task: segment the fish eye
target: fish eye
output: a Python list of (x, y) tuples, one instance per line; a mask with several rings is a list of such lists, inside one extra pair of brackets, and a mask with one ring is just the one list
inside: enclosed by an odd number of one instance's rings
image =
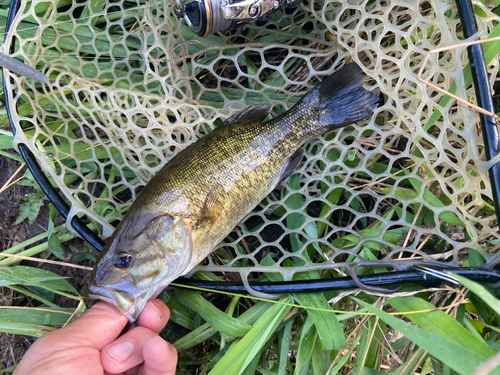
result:
[(121, 251), (117, 253), (116, 253), (113, 259), (113, 263), (115, 267), (120, 268), (127, 268), (130, 264), (132, 260), (132, 255), (129, 253), (125, 251)]

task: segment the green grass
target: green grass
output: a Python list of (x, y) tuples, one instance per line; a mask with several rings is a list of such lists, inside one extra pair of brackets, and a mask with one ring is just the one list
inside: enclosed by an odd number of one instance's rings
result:
[[(222, 374), (380, 374), (470, 374), (500, 351), (499, 332), (500, 302), (496, 291), (466, 280), (460, 280), (467, 288), (427, 290), (420, 286), (405, 286), (397, 297), (380, 297), (363, 292), (356, 295), (343, 295), (336, 291), (306, 294), (296, 293), (284, 296), (278, 301), (268, 301), (251, 297), (177, 288), (162, 292), (161, 297), (171, 309), (171, 322), (161, 334), (179, 350), (179, 373)], [(439, 194), (434, 187), (422, 183), (422, 178), (432, 178), (432, 172), (422, 164), (417, 168), (411, 161), (389, 168), (376, 157), (371, 160), (370, 172), (378, 175), (384, 172), (390, 177), (379, 190), (382, 195), (394, 190), (397, 197), (412, 202), (405, 206), (398, 201), (381, 213), (382, 219), (400, 222), (398, 227), (387, 226), (384, 221), (361, 219), (356, 233), (344, 232), (330, 239), (328, 230), (334, 217), (330, 208), (348, 204), (361, 216), (370, 212), (355, 189), (335, 188), (329, 186), (340, 182), (329, 176), (327, 183), (320, 181), (318, 190), (326, 196), (319, 208), (318, 221), (302, 227), (306, 219), (305, 198), (300, 192), (305, 178), (295, 173), (286, 186), (286, 202), (272, 211), (273, 218), (291, 230), (289, 250), (297, 256), (283, 262), (283, 267), (298, 267), (308, 262), (328, 262), (324, 255), (334, 247), (341, 250), (355, 249), (356, 255), (371, 260), (379, 260), (390, 245), (399, 246), (411, 227), (464, 226), (463, 220), (456, 215), (446, 194)], [(0, 287), (30, 301), (30, 306), (0, 307), (0, 333), (38, 337), (64, 324), (74, 312), (83, 312), (81, 292), (70, 285), (72, 281), (38, 266), (19, 265), (20, 261), (4, 257), (0, 256)], [(64, 244), (75, 237), (62, 225), (56, 226), (57, 212), (51, 208), (47, 232), (2, 251), (7, 254), (66, 260), (70, 257)], [(119, 150), (94, 149), (81, 143), (76, 149), (61, 138), (61, 145), (44, 147), (45, 152), (69, 154), (65, 162), (71, 168), (95, 152), (98, 161), (124, 163)], [(34, 187), (33, 195), (21, 203), (19, 223), (36, 221), (45, 199), (28, 171), (22, 183)], [(0, 154), (22, 163), (19, 155), (12, 153), (13, 137), (7, 126), (2, 88), (0, 92)], [(226, 99), (242, 98), (242, 90), (235, 87), (223, 87), (220, 92), (205, 92), (199, 103), (220, 109)], [(122, 191), (103, 189), (95, 209), (103, 216), (115, 216), (116, 208), (109, 204), (109, 197)], [(120, 41), (120, 31), (111, 30), (109, 38), (102, 36), (94, 40), (95, 45), (78, 51), (88, 57), (96, 49), (107, 49), (107, 43)], [(133, 71), (127, 79), (116, 82), (116, 89), (143, 90), (141, 77)], [(123, 46), (113, 51), (114, 56), (125, 57), (127, 48), (137, 51), (139, 41), (128, 37)], [(352, 151), (343, 162), (348, 168), (357, 168), (363, 157)], [(294, 279), (318, 279), (326, 276), (323, 272), (314, 270), (294, 275)], [(76, 40), (64, 37), (58, 44), (59, 51), (75, 51)], [(83, 163), (83, 171), (90, 180), (100, 173), (96, 163)], [(484, 259), (471, 247), (465, 265), (480, 265)], [(49, 113), (57, 113), (50, 98), (40, 98), (37, 103)], [(250, 54), (239, 61), (255, 74), (259, 70)], [(34, 112), (27, 97), (17, 109), (28, 118)], [(128, 74), (121, 69), (115, 69), (106, 61), (99, 61), (103, 68), (122, 78)], [(82, 26), (73, 37), (89, 42), (92, 32)], [(280, 281), (282, 276), (271, 272), (259, 274), (259, 281)], [(280, 74), (267, 77), (266, 85), (280, 87), (284, 81)], [(32, 38), (36, 32), (27, 22), (20, 27), (23, 38)], [(245, 104), (262, 104), (267, 99), (260, 95), (248, 95)], [(75, 107), (79, 103), (68, 88), (59, 93)], [(64, 120), (54, 115), (47, 127), (55, 132)], [(221, 274), (200, 272), (195, 277), (220, 281)], [(72, 262), (95, 260), (95, 252), (87, 251)], [(443, 242), (433, 238), (429, 242), (438, 254), (444, 251)], [(233, 255), (222, 247), (217, 253), (224, 262), (230, 262)], [(91, 1), (86, 12), (100, 12), (101, 1)], [(497, 43), (488, 47), (487, 58), (492, 59), (500, 49)], [(332, 163), (342, 157), (334, 147), (326, 156)], [(113, 183), (118, 171), (112, 166), (106, 169), (109, 183)], [(54, 42), (54, 34), (43, 33), (41, 43), (48, 45)], [(276, 260), (270, 252), (259, 265), (272, 266)], [(440, 114), (436, 112), (425, 130), (433, 133), (433, 126)], [(290, 59), (287, 72), (292, 75), (297, 69), (295, 59)], [(208, 46), (220, 43), (219, 37), (213, 36), (204, 41)], [(0, 29), (5, 24), (7, 9), (0, 10)], [(67, 175), (65, 181), (68, 185), (78, 183), (77, 176)], [(243, 244), (236, 241), (235, 248), (238, 253), (247, 254)], [(366, 267), (364, 273), (383, 272), (387, 269)], [(62, 21), (57, 27), (60, 33), (71, 33)], [(86, 77), (95, 78), (90, 67), (81, 69)], [(80, 66), (79, 60), (69, 55), (66, 62)], [(117, 19), (130, 17), (131, 11), (113, 15)], [(356, 263), (357, 259), (351, 252), (343, 261)], [(100, 77), (103, 86), (111, 82), (113, 76)], [(259, 82), (249, 82), (251, 90), (260, 90)], [(283, 95), (272, 93), (267, 97), (280, 101)], [(86, 102), (83, 109), (91, 116), (92, 106)], [(423, 157), (416, 148), (411, 155), (417, 159)], [(36, 13), (43, 14), (46, 10), (42, 2)], [(100, 230), (100, 223), (90, 222), (91, 228)], [(51, 49), (54, 59), (61, 57), (61, 53)], [(243, 257), (238, 265), (248, 265), (248, 258)], [(129, 170), (126, 177), (134, 181), (135, 175)], [(371, 176), (360, 173), (357, 177), (370, 180)], [(484, 215), (491, 214), (491, 207), (485, 207)], [(71, 137), (77, 137), (70, 121)], [(199, 86), (193, 85), (192, 89), (196, 97)], [(324, 170), (327, 166), (321, 160), (319, 167)], [(185, 29), (186, 38), (195, 38)], [(99, 18), (91, 26), (99, 28)], [(409, 176), (402, 181), (394, 176)], [(33, 129), (26, 129), (28, 135), (34, 134)], [(421, 195), (422, 201), (410, 201)], [(67, 308), (71, 303), (79, 308)], [(61, 1), (60, 8), (69, 3)]]

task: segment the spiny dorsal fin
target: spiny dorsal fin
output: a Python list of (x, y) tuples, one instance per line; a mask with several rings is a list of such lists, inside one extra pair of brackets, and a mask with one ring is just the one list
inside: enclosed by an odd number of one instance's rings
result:
[(210, 220), (212, 227), (220, 215), (222, 210), (222, 206), (219, 197), (220, 199), (219, 189), (216, 187), (212, 187), (206, 197), (197, 222), (195, 225), (195, 229), (199, 229), (203, 220)]
[(269, 106), (261, 105), (259, 106), (252, 106), (234, 114), (223, 122), (220, 126), (228, 125), (236, 123), (241, 123), (260, 122), (264, 120), (269, 114), (271, 109)]
[(289, 176), (291, 176), (298, 167), (303, 158), (304, 154), (304, 149), (300, 148), (302, 149), (297, 150), (290, 158), (287, 164), (280, 177), (280, 181), (279, 181), (278, 185), (282, 184)]

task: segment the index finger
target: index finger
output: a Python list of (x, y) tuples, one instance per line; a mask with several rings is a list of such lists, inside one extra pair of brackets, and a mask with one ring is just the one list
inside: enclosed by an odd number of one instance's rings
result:
[(140, 315), (136, 323), (136, 326), (141, 326), (149, 329), (153, 331), (158, 334), (160, 333), (167, 323), (170, 317), (170, 311), (164, 303), (158, 299), (154, 299), (146, 304), (145, 308)]

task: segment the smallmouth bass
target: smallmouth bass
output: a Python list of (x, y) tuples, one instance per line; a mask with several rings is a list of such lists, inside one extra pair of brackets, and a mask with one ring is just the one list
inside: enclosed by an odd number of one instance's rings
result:
[(217, 244), (263, 199), (281, 182), (293, 173), (302, 159), (303, 153), (300, 147), (310, 139), (328, 130), (347, 126), (372, 114), (379, 101), (378, 97), (362, 88), (363, 74), (358, 65), (352, 63), (339, 70), (312, 89), (292, 108), (274, 119), (263, 122), (270, 112), (270, 108), (262, 106), (250, 107), (232, 116), (210, 133), (192, 144), (171, 159), (150, 181), (139, 195), (108, 241), (95, 266), (90, 287), (90, 295), (116, 305), (132, 322), (136, 320), (147, 302), (156, 296), (172, 281), (184, 275), (211, 253)]

